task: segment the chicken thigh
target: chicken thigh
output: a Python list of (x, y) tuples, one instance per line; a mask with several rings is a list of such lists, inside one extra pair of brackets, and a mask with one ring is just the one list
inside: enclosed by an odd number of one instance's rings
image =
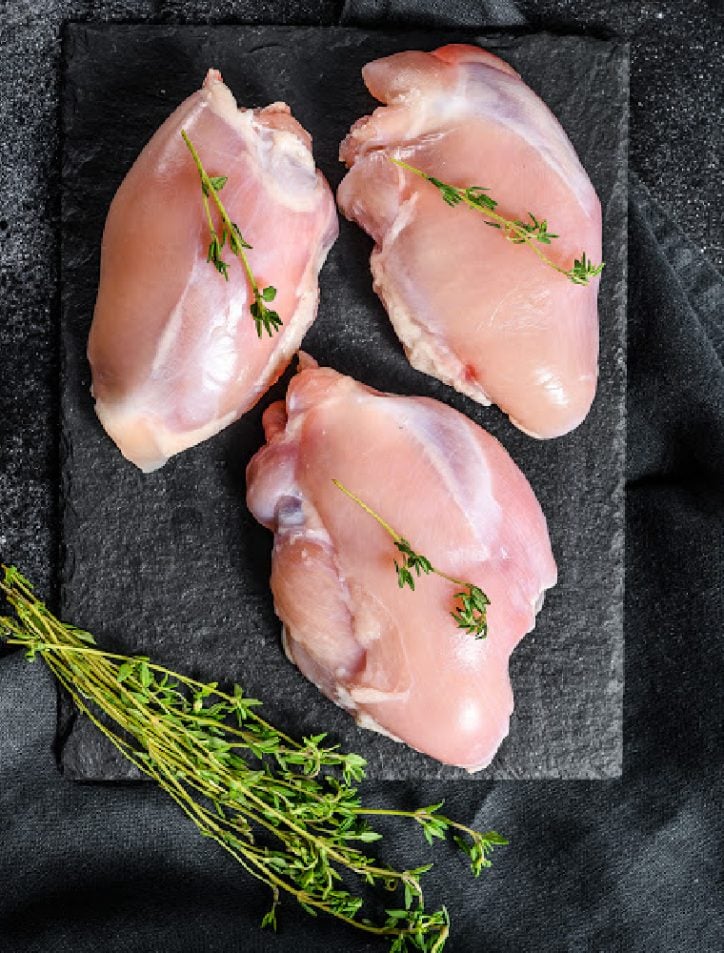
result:
[[(359, 724), (401, 740), (440, 761), (475, 771), (489, 763), (507, 733), (513, 701), (508, 674), (508, 657), (523, 635), (532, 629), (546, 589), (557, 581), (545, 518), (529, 484), (500, 443), (456, 410), (431, 399), (383, 394), (304, 357), (304, 367), (291, 381), (285, 401), (272, 404), (264, 414), (266, 444), (248, 464), (247, 502), (256, 519), (275, 533), (271, 586), (288, 656), (325, 695), (352, 714)], [(481, 587), (489, 597), (487, 638), (477, 639), (461, 629), (451, 615), (458, 586), (436, 574), (417, 576), (415, 590), (399, 587), (394, 563), (402, 556), (380, 524), (332, 482), (339, 480), (446, 574)]]
[[(281, 102), (260, 110), (240, 109), (217, 71), (210, 70), (201, 89), (184, 101), (151, 138), (121, 184), (110, 207), (103, 236), (100, 283), (88, 346), (98, 418), (124, 455), (144, 471), (156, 469), (171, 456), (214, 435), (251, 407), (285, 369), (317, 313), (319, 271), (339, 229), (334, 202), (326, 181), (315, 168), (310, 137)], [(251, 288), (241, 264), (226, 245), (221, 251), (228, 264), (228, 281), (207, 260), (210, 232), (202, 203), (201, 183), (195, 162), (180, 134), (185, 129), (209, 176), (228, 177), (219, 194), (231, 218), (251, 247), (245, 252), (259, 287), (272, 286), (278, 291), (273, 305), (283, 324), (275, 334), (259, 337), (250, 310)], [(219, 230), (218, 211), (210, 202), (213, 217)]]
[(391, 156), (456, 187), (483, 186), (498, 203), (496, 211), (508, 220), (547, 220), (548, 232), (558, 236), (548, 245), (538, 246), (558, 267), (568, 271), (584, 250), (591, 262), (601, 261), (601, 214), (599, 200), (566, 135), (551, 112), (506, 63), (474, 46), (450, 45), (431, 53), (407, 51), (368, 63), (362, 74), (371, 94), (386, 105), (354, 124), (339, 154), (350, 170), (337, 190), (341, 212), (362, 226), (376, 242), (371, 258), (374, 285), (413, 366), (436, 377), (483, 404), (496, 403), (521, 430), (540, 438), (558, 437), (576, 427), (587, 415), (596, 390), (598, 349), (597, 276), (584, 288), (544, 263), (530, 248), (515, 244), (473, 209), (445, 204), (437, 187), (389, 161)]

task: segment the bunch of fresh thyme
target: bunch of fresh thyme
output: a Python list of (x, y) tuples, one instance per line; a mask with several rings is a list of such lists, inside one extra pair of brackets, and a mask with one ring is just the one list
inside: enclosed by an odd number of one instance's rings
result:
[(507, 240), (514, 244), (525, 244), (547, 265), (565, 276), (575, 284), (587, 285), (591, 279), (601, 274), (605, 263), (595, 265), (589, 260), (584, 251), (569, 269), (562, 268), (541, 251), (535, 244), (549, 245), (559, 235), (548, 232), (548, 225), (545, 219), (539, 219), (529, 212), (529, 221), (518, 219), (507, 219), (495, 211), (499, 203), (487, 194), (489, 189), (479, 186), (459, 187), (448, 184), (425, 172), (393, 156), (388, 156), (391, 162), (400, 167), (429, 182), (438, 189), (444, 202), (452, 207), (463, 204), (483, 214), (488, 225), (501, 231)]
[[(209, 230), (210, 238), (206, 260), (228, 281), (228, 264), (223, 258), (222, 250), (227, 242), (231, 252), (239, 258), (246, 274), (254, 299), (250, 306), (250, 311), (256, 327), (257, 334), (261, 338), (264, 330), (271, 336), (281, 327), (283, 322), (277, 312), (268, 308), (266, 303), (273, 301), (277, 293), (276, 288), (270, 285), (260, 289), (244, 251), (253, 248), (243, 237), (239, 227), (232, 222), (218, 193), (222, 190), (228, 180), (228, 176), (208, 176), (197, 151), (186, 132), (182, 130), (181, 135), (193, 158), (200, 177), (203, 206)], [(214, 223), (208, 198), (212, 198), (221, 218), (221, 226), (218, 232)]]
[[(495, 832), (480, 833), (441, 814), (442, 803), (411, 811), (364, 807), (354, 784), (364, 778), (365, 759), (323, 744), (324, 733), (296, 742), (261, 718), (257, 711), (260, 702), (246, 697), (238, 685), (229, 692), (170, 671), (142, 656), (129, 657), (101, 651), (90, 634), (59, 621), (35, 595), (29, 582), (13, 567), (3, 567), (2, 591), (16, 615), (0, 618), (0, 639), (24, 648), (29, 661), (40, 656), (79, 708), (131, 763), (158, 783), (203, 833), (224, 848), (249, 874), (271, 887), (272, 903), (261, 925), (277, 927), (277, 910), (282, 892), (290, 893), (309, 914), (327, 913), (361, 930), (390, 939), (392, 953), (416, 950), (440, 953), (449, 934), (449, 917), (444, 907), (430, 913), (425, 908), (421, 879), (431, 864), (398, 871), (373, 859), (363, 847), (382, 838), (365, 820), (376, 815), (390, 815), (419, 823), (427, 842), (450, 835), (467, 856), (474, 876), (490, 865), (489, 855), (494, 846), (507, 842)], [(344, 885), (354, 877), (368, 887), (380, 887), (399, 896), (399, 906), (385, 910), (385, 919), (376, 923), (360, 913), (365, 899)]]
[(485, 593), (473, 583), (455, 577), (433, 566), (427, 557), (414, 551), (409, 542), (384, 519), (359, 497), (337, 480), (333, 479), (333, 484), (376, 521), (392, 539), (402, 558), (400, 562), (394, 561), (399, 587), (415, 590), (415, 578), (432, 573), (462, 588), (454, 594), (455, 605), (450, 613), (459, 628), (479, 639), (485, 638), (488, 633), (487, 610), (490, 601)]

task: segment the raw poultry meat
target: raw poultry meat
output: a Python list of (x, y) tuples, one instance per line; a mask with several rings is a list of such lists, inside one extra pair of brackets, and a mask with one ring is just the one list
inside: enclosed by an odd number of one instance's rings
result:
[[(275, 533), (271, 578), (276, 611), (283, 623), (285, 649), (289, 657), (324, 694), (353, 715), (359, 724), (401, 740), (436, 759), (474, 771), (488, 765), (507, 733), (513, 701), (508, 674), (508, 657), (523, 635), (532, 629), (546, 589), (556, 584), (556, 571), (545, 520), (531, 487), (500, 443), (456, 410), (432, 399), (385, 395), (304, 357), (302, 370), (291, 381), (285, 401), (272, 404), (264, 414), (266, 444), (249, 463), (247, 502), (255, 518)], [(393, 561), (401, 556), (379, 524), (332, 484), (333, 478), (343, 482), (441, 570), (481, 587), (489, 598), (487, 639), (476, 639), (462, 631), (451, 617), (456, 587), (436, 574), (418, 578), (415, 591), (399, 588)]]
[[(240, 109), (217, 71), (210, 70), (201, 89), (184, 101), (151, 138), (122, 183), (110, 207), (103, 237), (100, 284), (88, 346), (97, 413), (104, 427), (126, 457), (146, 472), (158, 468), (171, 456), (214, 435), (251, 407), (284, 370), (317, 313), (318, 273), (339, 228), (330, 188), (314, 164), (310, 137), (281, 102), (260, 110)], [(229, 177), (219, 196), (251, 247), (246, 253), (259, 286), (273, 285), (278, 291), (273, 306), (284, 323), (278, 334), (259, 338), (250, 312), (251, 290), (241, 265), (226, 247), (222, 250), (230, 268), (227, 282), (206, 259), (210, 232), (204, 214), (199, 173), (180, 133), (186, 130), (209, 175)]]
[(587, 415), (596, 390), (598, 348), (597, 277), (583, 288), (540, 261), (530, 249), (513, 244), (473, 209), (445, 205), (437, 188), (389, 161), (391, 155), (451, 185), (487, 187), (504, 218), (526, 220), (529, 212), (548, 223), (548, 231), (559, 236), (542, 250), (560, 267), (568, 270), (584, 249), (590, 261), (601, 261), (601, 216), (599, 200), (566, 135), (552, 113), (505, 62), (477, 47), (451, 44), (431, 53), (408, 51), (373, 61), (362, 70), (370, 94), (385, 104), (355, 124), (341, 146), (340, 157), (351, 168), (338, 189), (338, 201), (344, 215), (360, 224), (376, 242), (370, 261), (375, 287), (413, 366), (444, 381), (480, 403), (497, 403), (520, 429), (541, 439), (561, 435), (576, 427)]

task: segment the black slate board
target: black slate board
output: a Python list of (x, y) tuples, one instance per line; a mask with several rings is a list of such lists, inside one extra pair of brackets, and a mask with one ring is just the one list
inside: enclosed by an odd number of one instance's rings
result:
[[(369, 238), (346, 220), (322, 275), (320, 313), (303, 346), (319, 360), (379, 388), (436, 397), (457, 407), (498, 436), (528, 476), (547, 515), (561, 580), (548, 596), (536, 630), (516, 649), (510, 665), (517, 706), (509, 734), (492, 766), (474, 778), (606, 778), (620, 775), (623, 672), (623, 496), (625, 431), (626, 186), (628, 118), (628, 51), (624, 44), (566, 37), (367, 32), (341, 28), (269, 27), (68, 26), (64, 44), (62, 248), (62, 369), (63, 533), (62, 610), (66, 617), (95, 632), (105, 647), (145, 653), (200, 677), (236, 679), (264, 702), (269, 719), (297, 734), (321, 730), (368, 758), (368, 777), (389, 779), (469, 777), (371, 732), (363, 731), (315, 690), (284, 658), (267, 582), (272, 537), (253, 522), (244, 505), (244, 466), (262, 441), (260, 418), (263, 407), (283, 391), (278, 385), (254, 411), (216, 438), (174, 459), (161, 471), (146, 477), (124, 461), (100, 429), (93, 412), (84, 347), (94, 302), (102, 224), (113, 193), (139, 150), (171, 110), (198, 86), (208, 66), (218, 66), (241, 105), (258, 105), (283, 98), (313, 135), (316, 160), (335, 188), (343, 174), (336, 148), (351, 123), (374, 105), (361, 83), (360, 67), (372, 58), (406, 48), (430, 49), (444, 42), (471, 39), (506, 58), (553, 109), (568, 132), (600, 196), (604, 212), (604, 254), (607, 263), (601, 290), (601, 375), (592, 414), (573, 435), (541, 444), (516, 431), (495, 408), (483, 408), (409, 367), (372, 288), (368, 270)], [(84, 781), (135, 777), (92, 727), (62, 702), (59, 736), (62, 765), (67, 776)]]

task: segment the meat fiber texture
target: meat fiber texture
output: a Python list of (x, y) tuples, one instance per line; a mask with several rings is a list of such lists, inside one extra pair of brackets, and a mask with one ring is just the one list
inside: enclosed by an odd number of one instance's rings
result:
[(390, 155), (456, 186), (484, 186), (498, 203), (496, 211), (508, 219), (528, 220), (529, 210), (559, 236), (543, 250), (560, 267), (568, 270), (584, 249), (594, 263), (601, 261), (601, 212), (599, 200), (565, 132), (546, 105), (524, 83), (508, 63), (477, 47), (454, 43), (431, 52), (407, 51), (370, 62), (361, 72), (371, 94), (386, 105), (354, 124), (339, 153), (350, 169), (337, 194), (343, 214), (360, 224), (376, 241), (370, 262), (375, 287), (413, 366), (436, 377), (482, 404), (496, 403), (521, 430), (545, 439), (568, 433), (586, 417), (595, 394), (598, 369), (597, 278), (584, 287), (573, 283), (526, 248), (511, 243), (476, 210), (444, 204), (436, 187), (390, 162)]
[[(252, 514), (275, 533), (271, 579), (276, 610), (284, 625), (286, 654), (322, 692), (352, 714), (359, 724), (407, 743), (442, 762), (477, 771), (489, 764), (508, 731), (513, 702), (508, 670), (508, 656), (524, 634), (532, 629), (545, 590), (556, 583), (556, 571), (544, 516), (529, 484), (499, 442), (463, 415), (438, 401), (382, 393), (307, 360), (289, 386), (286, 401), (272, 404), (263, 415), (267, 445), (252, 459), (247, 472), (247, 501)], [(400, 557), (385, 529), (332, 483), (335, 478), (351, 489), (444, 572), (482, 587), (489, 598), (489, 635), (484, 641), (458, 629), (451, 615), (457, 585), (435, 574), (421, 577), (414, 592), (399, 587), (393, 561)]]
[[(88, 346), (98, 418), (124, 455), (144, 471), (158, 469), (169, 457), (212, 436), (247, 411), (283, 372), (315, 317), (319, 295), (317, 276), (339, 229), (332, 197), (323, 175), (315, 169), (310, 137), (291, 115), (287, 105), (279, 102), (259, 110), (239, 109), (217, 70), (209, 70), (202, 89), (185, 100), (156, 132), (122, 182), (111, 204), (103, 236), (100, 284)], [(277, 288), (273, 306), (284, 323), (278, 334), (258, 336), (249, 308), (253, 300), (250, 284), (228, 245), (221, 250), (230, 267), (227, 282), (207, 260), (210, 232), (202, 207), (200, 181), (196, 165), (181, 136), (182, 129), (190, 136), (209, 175), (227, 175), (222, 197), (231, 221), (238, 224), (248, 244), (247, 257), (258, 285)]]

